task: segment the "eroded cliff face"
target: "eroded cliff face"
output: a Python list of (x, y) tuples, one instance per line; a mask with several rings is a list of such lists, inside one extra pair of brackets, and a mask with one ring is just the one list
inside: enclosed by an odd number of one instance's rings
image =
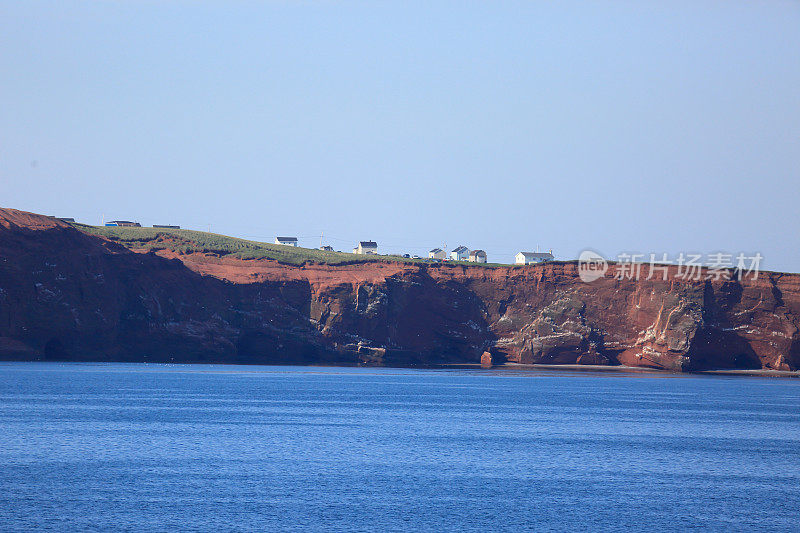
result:
[(0, 358), (26, 359), (189, 361), (253, 363), (349, 363), (397, 365), (480, 362), (486, 350), (496, 362), (632, 365), (679, 371), (718, 368), (765, 368), (796, 371), (800, 366), (800, 275), (762, 272), (756, 280), (687, 282), (654, 280), (619, 280), (608, 277), (587, 284), (579, 280), (576, 263), (556, 263), (523, 267), (495, 268), (374, 262), (337, 266), (310, 264), (297, 268), (266, 260), (241, 260), (204, 254), (138, 253), (81, 232), (52, 218), (0, 209)]

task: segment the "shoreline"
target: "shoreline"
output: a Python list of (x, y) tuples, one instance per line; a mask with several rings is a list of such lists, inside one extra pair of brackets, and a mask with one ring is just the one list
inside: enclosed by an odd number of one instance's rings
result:
[(5, 359), (0, 359), (0, 365), (11, 363), (110, 364), (173, 365), (209, 365), (232, 366), (345, 368), (374, 368), (424, 370), (468, 370), (515, 371), (588, 372), (604, 372), (628, 374), (647, 374), (665, 376), (687, 376), (696, 375), (719, 376), (739, 376), (781, 378), (800, 378), (800, 371), (786, 371), (767, 369), (716, 369), (675, 372), (646, 367), (634, 367), (622, 365), (543, 364), (504, 363), (485, 368), (479, 363), (447, 363), (428, 365), (397, 365), (329, 364), (301, 363), (284, 364), (274, 363), (249, 363), (190, 361), (138, 361), (78, 360)]
[(697, 370), (682, 372), (673, 372), (654, 368), (642, 367), (634, 367), (622, 365), (608, 365), (552, 364), (532, 364), (506, 363), (492, 368), (503, 368), (524, 369), (586, 371), (609, 371), (639, 373), (647, 373), (677, 375), (738, 375), (764, 377), (800, 378), (800, 371), (785, 371), (769, 369), (719, 369)]
[(738, 375), (766, 377), (800, 378), (800, 371), (786, 371), (766, 369), (718, 369), (716, 370), (706, 370), (689, 372), (695, 374), (722, 375)]

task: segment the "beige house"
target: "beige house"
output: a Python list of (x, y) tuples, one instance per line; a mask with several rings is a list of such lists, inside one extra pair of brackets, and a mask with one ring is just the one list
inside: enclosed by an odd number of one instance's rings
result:
[(553, 254), (549, 252), (542, 253), (536, 252), (518, 252), (515, 257), (516, 264), (532, 264), (545, 262), (553, 260), (554, 258)]
[(373, 241), (360, 241), (358, 246), (353, 249), (353, 253), (361, 255), (377, 254), (377, 243)]
[(447, 257), (447, 255), (445, 251), (439, 248), (435, 248), (431, 250), (430, 250), (428, 254), (428, 258), (432, 259), (443, 260)]
[(487, 262), (487, 255), (485, 251), (481, 250), (473, 250), (469, 252), (469, 257), (468, 259), (470, 262), (485, 263)]

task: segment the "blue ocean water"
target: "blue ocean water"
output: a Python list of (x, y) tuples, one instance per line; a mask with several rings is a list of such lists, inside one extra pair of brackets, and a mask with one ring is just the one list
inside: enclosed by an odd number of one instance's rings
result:
[(603, 373), (185, 365), (4, 363), (0, 365), (0, 530), (293, 530), (534, 530), (538, 531), (747, 530), (797, 531), (800, 526), (800, 379)]

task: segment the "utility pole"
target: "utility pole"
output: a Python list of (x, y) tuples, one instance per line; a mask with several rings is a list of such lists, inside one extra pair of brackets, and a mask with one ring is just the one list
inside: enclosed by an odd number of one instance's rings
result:
[(320, 240), (320, 250), (322, 247), (323, 243), (324, 229), (321, 233)]

